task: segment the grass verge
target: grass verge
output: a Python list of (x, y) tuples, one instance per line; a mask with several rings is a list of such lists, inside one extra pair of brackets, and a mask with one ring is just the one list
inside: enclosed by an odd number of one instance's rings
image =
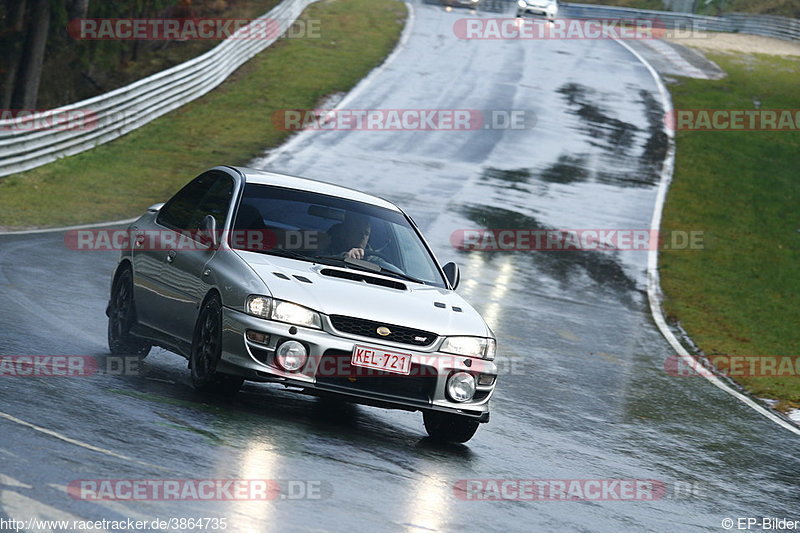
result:
[(308, 7), (302, 18), (319, 21), (320, 38), (281, 40), (248, 62), (221, 86), (207, 95), (119, 139), (84, 153), (23, 173), (0, 178), (0, 227), (40, 227), (77, 224), (130, 217), (140, 214), (148, 205), (163, 201), (202, 170), (220, 164), (242, 164), (284, 141), (288, 134), (275, 128), (272, 122), (272, 113), (279, 110), (312, 108), (327, 95), (349, 90), (391, 52), (400, 36), (406, 15), (405, 4), (391, 0), (325, 0)]
[[(665, 306), (669, 319), (678, 320), (704, 353), (753, 356), (800, 356), (800, 177), (800, 130), (788, 131), (678, 131), (675, 175), (665, 207), (662, 231), (699, 230), (705, 233), (703, 251), (662, 251), (660, 258), (661, 281), (666, 295)], [(796, 90), (800, 72), (800, 59), (774, 56), (707, 54), (728, 73), (728, 77), (719, 81), (682, 80), (671, 88), (675, 109), (754, 109), (757, 101), (762, 109), (800, 109), (800, 93)], [(800, 408), (800, 369), (795, 368), (796, 375), (784, 377), (744, 377), (735, 379), (756, 396), (779, 400), (778, 409)]]

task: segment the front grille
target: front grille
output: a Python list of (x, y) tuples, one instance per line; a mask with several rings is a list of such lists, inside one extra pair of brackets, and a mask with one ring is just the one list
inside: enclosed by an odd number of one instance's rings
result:
[[(363, 319), (338, 315), (331, 315), (330, 319), (333, 326), (336, 330), (345, 333), (384, 340), (393, 342), (417, 346), (429, 346), (435, 341), (437, 336), (435, 333), (394, 325)], [(378, 334), (377, 329), (383, 327), (387, 328), (392, 332), (388, 335), (384, 336)]]
[(390, 373), (377, 370), (354, 366), (350, 365), (351, 353), (339, 350), (328, 350), (323, 354), (316, 377), (316, 383), (322, 389), (329, 387), (335, 390), (366, 393), (375, 397), (385, 397), (420, 401), (428, 403), (432, 401), (436, 387), (437, 373), (434, 367), (424, 365), (412, 364), (409, 375)]

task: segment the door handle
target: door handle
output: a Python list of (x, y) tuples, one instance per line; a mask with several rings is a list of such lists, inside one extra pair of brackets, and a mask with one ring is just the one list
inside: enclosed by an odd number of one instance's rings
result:
[(176, 251), (174, 250), (170, 250), (167, 255), (166, 258), (166, 262), (169, 263), (173, 263), (174, 260), (176, 256)]

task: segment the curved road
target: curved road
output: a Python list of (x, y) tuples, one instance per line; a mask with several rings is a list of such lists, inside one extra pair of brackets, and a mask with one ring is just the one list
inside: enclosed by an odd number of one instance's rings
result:
[[(453, 132), (330, 131), (304, 135), (277, 154), (254, 165), (334, 182), (386, 197), (404, 207), (419, 223), (441, 260), (456, 260), (462, 265), (462, 294), (482, 312), (498, 336), (504, 369), (494, 401), (492, 418), (466, 446), (440, 446), (425, 438), (419, 414), (363, 407), (333, 406), (268, 385), (249, 385), (231, 402), (204, 400), (192, 390), (183, 358), (155, 349), (134, 377), (101, 373), (89, 378), (0, 378), (0, 519), (142, 519), (178, 517), (227, 517), (230, 531), (720, 531), (725, 517), (773, 517), (797, 520), (798, 445), (795, 438), (702, 379), (670, 377), (663, 368), (670, 351), (649, 317), (645, 291), (646, 252), (458, 252), (449, 243), (455, 229), (648, 229), (665, 148), (657, 89), (646, 68), (614, 41), (484, 41), (456, 39), (452, 24), (469, 13), (417, 4), (408, 42), (347, 104), (347, 108), (528, 110), (538, 118), (533, 129)], [(68, 251), (60, 233), (0, 237), (0, 355), (89, 355), (106, 364), (104, 308), (116, 253)], [(203, 502), (177, 501), (93, 502), (70, 498), (65, 488), (76, 479), (276, 479), (317, 489), (317, 498)], [(453, 487), (465, 479), (601, 480), (642, 479), (664, 483), (664, 495), (653, 501), (470, 501)]]

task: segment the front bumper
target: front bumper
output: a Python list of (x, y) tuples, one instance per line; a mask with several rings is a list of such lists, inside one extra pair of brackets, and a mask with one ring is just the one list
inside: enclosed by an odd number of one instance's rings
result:
[[(482, 422), (488, 421), (490, 400), (496, 383), (497, 367), (492, 361), (440, 353), (434, 349), (442, 343), (440, 338), (427, 349), (385, 342), (376, 339), (341, 333), (335, 330), (327, 317), (322, 315), (322, 331), (263, 319), (228, 308), (223, 308), (223, 351), (219, 371), (239, 375), (250, 381), (275, 382), (313, 394), (334, 394), (357, 403), (409, 410), (435, 410), (472, 417)], [(407, 376), (349, 366), (350, 357), (356, 344), (411, 354), (411, 374)], [(495, 376), (493, 383), (487, 386), (478, 386), (472, 401), (456, 402), (449, 399), (445, 391), (447, 379), (455, 371), (469, 372), (477, 378), (480, 374)], [(274, 357), (277, 344), (288, 339), (304, 343), (309, 354), (308, 363), (295, 373), (286, 371), (275, 364)], [(269, 340), (262, 344), (253, 342), (245, 337), (248, 329), (269, 335)]]

